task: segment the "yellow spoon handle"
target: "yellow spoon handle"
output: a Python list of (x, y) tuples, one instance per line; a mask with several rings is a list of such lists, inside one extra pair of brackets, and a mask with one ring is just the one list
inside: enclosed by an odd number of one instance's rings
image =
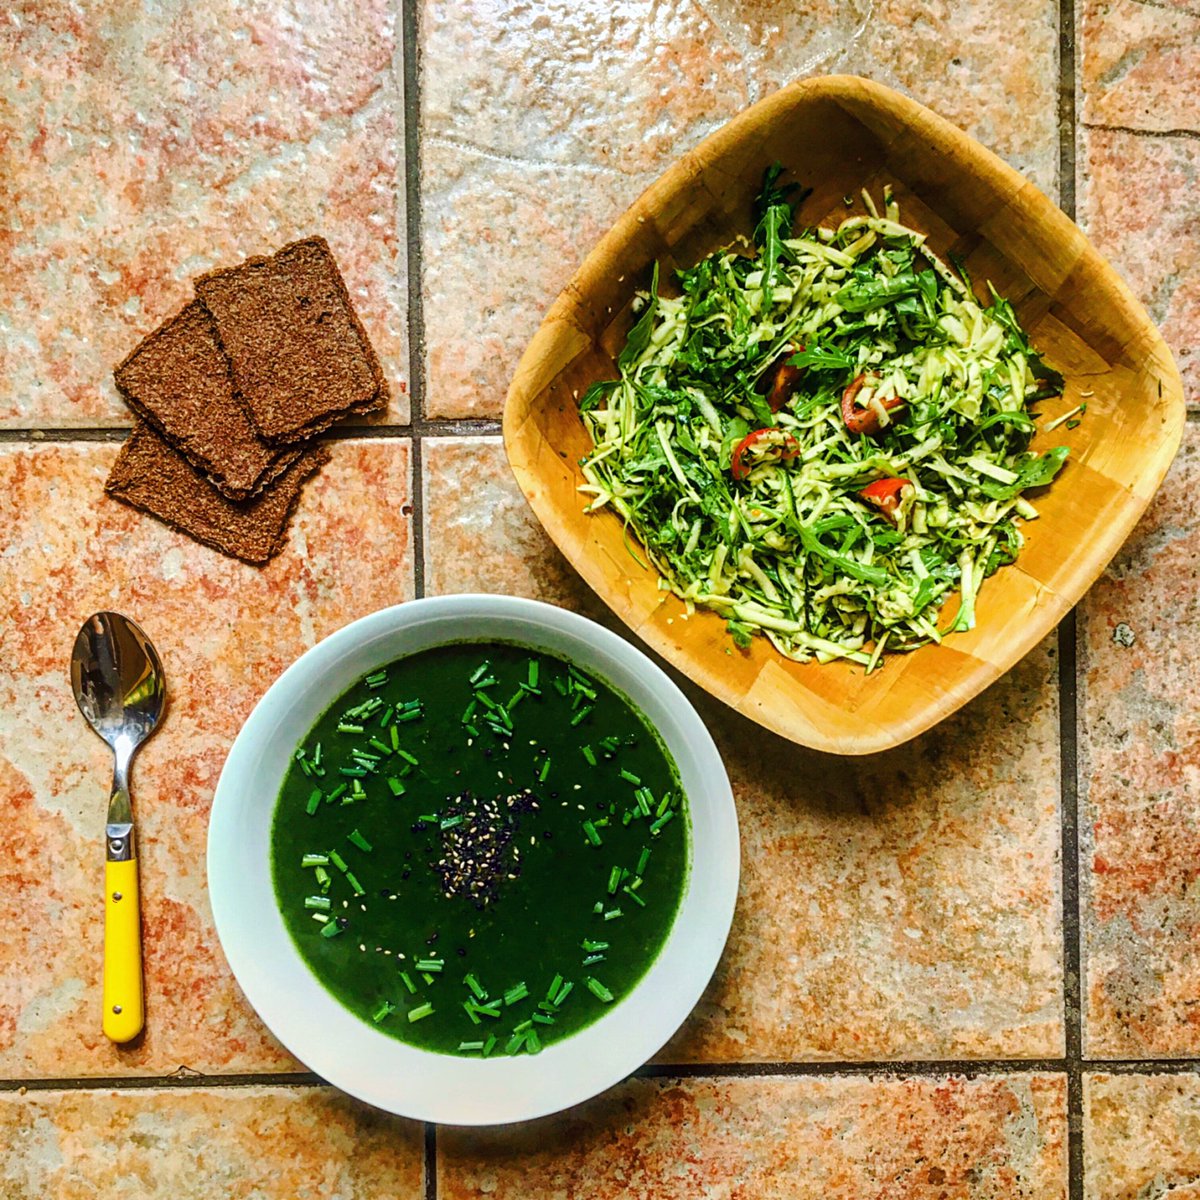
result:
[(122, 861), (107, 861), (105, 865), (105, 924), (103, 982), (103, 1033), (116, 1043), (129, 1042), (142, 1031), (144, 1020), (142, 959), (137, 859), (130, 858)]

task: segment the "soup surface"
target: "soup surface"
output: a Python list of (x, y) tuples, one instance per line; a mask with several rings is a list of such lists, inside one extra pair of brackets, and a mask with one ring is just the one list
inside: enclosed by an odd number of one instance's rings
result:
[(676, 768), (656, 734), (628, 701), (601, 681), (555, 656), (506, 643), (454, 643), (398, 660), (358, 681), (331, 705), (300, 745), (280, 790), (272, 828), (272, 867), (276, 896), (291, 936), (314, 975), (348, 1009), (398, 1039), (432, 1051), (467, 1055), (533, 1053), (593, 1022), (627, 995), (653, 962), (669, 933), (687, 880), (690, 824)]

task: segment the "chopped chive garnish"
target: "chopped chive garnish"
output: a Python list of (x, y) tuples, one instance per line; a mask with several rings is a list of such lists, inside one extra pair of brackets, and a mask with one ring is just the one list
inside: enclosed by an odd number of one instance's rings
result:
[(630, 811), (626, 811), (622, 816), (622, 826), (628, 826), (634, 818), (634, 813)]
[(593, 907), (593, 912), (597, 914), (601, 913), (603, 910), (603, 901), (597, 901)]
[(383, 1000), (372, 1014), (372, 1020), (377, 1024), (396, 1011), (396, 1006), (387, 1000)]
[(611, 870), (607, 888), (608, 894), (614, 895), (620, 882), (621, 874), (621, 867), (614, 866)]
[(393, 751), (399, 752), (399, 733), (397, 725), (392, 725), (389, 730), (390, 736), (390, 740)]
[(641, 814), (646, 817), (651, 816), (651, 801), (653, 797), (649, 790), (643, 787), (638, 789), (635, 796)]
[(394, 752), (391, 748), (375, 737), (371, 737), (368, 744), (382, 752), (383, 755), (389, 756)]
[(440, 828), (444, 831), (455, 827), (463, 823), (464, 819), (462, 815), (456, 815), (440, 821)]
[(528, 667), (528, 683), (529, 687), (534, 688), (538, 687), (540, 669), (538, 660), (530, 659)]
[(347, 777), (359, 778), (366, 777), (367, 771), (361, 767), (342, 767), (338, 769), (340, 774)]
[(311, 913), (311, 919), (319, 923), (323, 924), (329, 921), (329, 916), (321, 911), (316, 911)]
[(340, 783), (327, 796), (327, 802), (332, 802), (337, 799), (347, 790), (347, 785), (344, 783)]
[(590, 766), (596, 767), (597, 761), (595, 754), (590, 745), (584, 745), (581, 749), (581, 753)]
[(381, 715), (379, 722), (380, 727), (386, 727), (389, 723), (393, 714), (394, 710), (393, 706), (388, 706)]
[(546, 1001), (551, 1002), (562, 985), (563, 981), (562, 975), (556, 973), (548, 989), (545, 997)]
[(365, 852), (372, 852), (372, 844), (355, 828), (347, 835), (347, 839), (357, 847)]
[(337, 732), (342, 733), (349, 733), (358, 734), (364, 732), (364, 726), (352, 723), (342, 722), (337, 725)]
[(414, 756), (408, 752), (397, 748), (397, 754), (405, 761), (413, 766), (419, 765), (419, 760)]
[(322, 937), (331, 938), (343, 932), (337, 921), (329, 920), (321, 928), (320, 933)]
[(480, 730), (474, 725), (469, 724), (465, 726), (466, 731), (474, 738), (478, 738), (480, 735)]
[(498, 999), (485, 1003), (479, 1003), (472, 1001), (466, 1001), (465, 1003), (470, 1004), (475, 1012), (480, 1015), (496, 1018), (500, 1017), (500, 1000)]
[(390, 790), (394, 796), (398, 797), (404, 794), (406, 789), (401, 781), (394, 776), (387, 779), (387, 783)]
[(302, 761), (306, 756), (306, 751), (304, 747), (299, 747), (296, 751), (293, 758), (297, 761)]
[(547, 757), (543, 761), (540, 768), (538, 776), (539, 782), (545, 782), (550, 770), (551, 762), (551, 758)]
[(589, 704), (576, 712), (572, 717), (570, 723), (572, 727), (577, 726), (593, 712), (593, 706)]
[(640, 777), (626, 769), (622, 768), (619, 773), (621, 778), (636, 786), (641, 785), (641, 781)]
[(426, 985), (432, 985), (435, 981), (435, 976), (427, 972), (425, 972), (420, 976)]
[(310, 764), (307, 760), (300, 760), (299, 764), (303, 772), (307, 776), (312, 777), (313, 773), (313, 770)]
[(585, 957), (582, 961), (582, 965), (586, 966), (605, 961), (606, 957), (604, 954), (593, 954)]
[(365, 890), (352, 872), (347, 871), (345, 876), (348, 883), (349, 883), (356, 895), (361, 895), (365, 894)]
[(581, 948), (590, 953), (601, 951), (610, 948), (610, 944), (602, 941), (596, 941), (585, 938), (581, 944)]
[(526, 692), (519, 688), (517, 692), (511, 697), (505, 706), (505, 710), (509, 712), (521, 702), (525, 698)]
[(478, 692), (475, 698), (483, 703), (486, 709), (493, 712), (498, 706), (486, 693)]
[(592, 821), (584, 821), (582, 824), (583, 831), (589, 841), (594, 845), (598, 846), (602, 844), (602, 839), (595, 826)]
[(423, 710), (418, 707), (409, 707), (397, 715), (396, 720), (397, 724), (411, 721), (419, 719), (423, 716)]
[(505, 1006), (510, 1006), (529, 996), (529, 991), (526, 983), (523, 981), (504, 992), (504, 1000)]
[(431, 823), (439, 823), (439, 816), (435, 813), (433, 814), (420, 814), (416, 820)]
[(641, 907), (646, 907), (646, 902), (639, 897), (634, 890), (627, 886), (620, 889)]
[(568, 689), (567, 685), (561, 677), (554, 678), (553, 685), (558, 692), (565, 697), (568, 695)]
[(329, 850), (329, 861), (342, 872), (347, 872), (349, 868), (345, 861), (336, 850)]
[(478, 705), (477, 699), (472, 699), (467, 706), (463, 713), (460, 721), (464, 724), (469, 723), (473, 717), (477, 709)]
[(465, 1052), (482, 1051), (485, 1044), (483, 1041), (461, 1041), (457, 1047), (459, 1053)]
[(476, 1014), (473, 1003), (469, 1000), (462, 1002), (462, 1007), (473, 1024), (477, 1026), (481, 1024), (480, 1017)]
[(531, 1054), (541, 1053), (542, 1045), (541, 1041), (535, 1029), (530, 1028), (526, 1034), (525, 1047), (526, 1051)]
[(331, 907), (331, 901), (327, 896), (321, 895), (313, 895), (305, 898), (304, 903), (304, 908), (325, 912), (329, 911)]
[(302, 858), (301, 866), (305, 868), (324, 866), (328, 864), (330, 860), (328, 855), (316, 853), (305, 853)]
[(604, 912), (604, 920), (607, 921), (623, 916), (622, 910), (618, 907)]
[(327, 891), (331, 882), (331, 877), (323, 866), (317, 866), (314, 873), (316, 881), (322, 888), (323, 891)]
[(410, 976), (406, 971), (400, 971), (400, 977), (406, 988), (410, 994), (415, 994), (416, 990), (416, 986)]
[(352, 797), (354, 800), (366, 798), (366, 793), (360, 780), (356, 778), (352, 780), (351, 791), (351, 797), (343, 798), (343, 803), (348, 803)]
[(669, 823), (674, 817), (674, 810), (669, 810), (653, 822), (650, 827), (650, 834), (657, 835), (665, 825)]
[(524, 1034), (514, 1034), (505, 1045), (505, 1053), (512, 1055), (518, 1051), (524, 1043), (525, 1039)]
[(537, 1023), (547, 1025), (553, 1025), (555, 1021), (554, 1017), (541, 1012), (535, 1012), (532, 1016), (531, 1020)]
[(611, 1002), (614, 998), (613, 993), (605, 986), (593, 977), (588, 977), (586, 981), (586, 986), (597, 998), (606, 1003)]
[(490, 1035), (484, 1044), (482, 1053), (485, 1058), (489, 1056), (493, 1051), (498, 1040), (495, 1035)]
[(490, 669), (490, 662), (484, 661), (475, 671), (470, 677), (469, 681), (471, 685), (475, 685), (487, 674)]
[(415, 1022), (425, 1018), (433, 1014), (435, 1009), (431, 1003), (426, 1003), (409, 1010), (407, 1017), (410, 1022)]
[(647, 864), (651, 855), (651, 851), (649, 847), (644, 847), (641, 853), (635, 873), (635, 875), (640, 877), (644, 875)]
[(478, 1000), (482, 1000), (486, 999), (487, 994), (473, 973), (468, 973), (464, 978), (464, 982), (470, 989)]
[(444, 965), (444, 960), (439, 958), (426, 958), (418, 959), (414, 964), (416, 970), (423, 972), (431, 972), (435, 973), (443, 971)]
[(561, 1007), (564, 1002), (571, 992), (574, 986), (573, 982), (569, 981), (564, 984), (562, 989), (556, 997), (554, 1003), (556, 1007)]

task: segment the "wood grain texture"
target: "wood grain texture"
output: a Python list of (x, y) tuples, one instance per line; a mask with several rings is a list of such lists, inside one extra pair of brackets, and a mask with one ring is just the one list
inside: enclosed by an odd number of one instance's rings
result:
[[(1156, 491), (1179, 445), (1185, 416), (1181, 382), (1170, 352), (1142, 307), (1073, 222), (1009, 165), (937, 115), (882, 85), (848, 75), (791, 84), (744, 112), (673, 165), (608, 232), (554, 304), (522, 358), (509, 390), (504, 413), (505, 448), (520, 487), (547, 532), (587, 582), (633, 631), (710, 693), (754, 720), (795, 742), (835, 753), (864, 754), (892, 748), (934, 725), (1003, 674), (1048, 633), (1105, 568)], [(802, 226), (845, 211), (840, 197), (892, 182), (906, 222), (925, 233), (936, 252), (960, 256), (980, 289), (989, 280), (1009, 298), (1046, 360), (1066, 377), (1063, 398), (1041, 408), (1050, 417), (1087, 399), (1088, 415), (1078, 428), (1035, 437), (1033, 449), (1067, 443), (1072, 460), (1056, 484), (1036, 498), (1042, 518), (1026, 526), (1027, 544), (1016, 563), (993, 576), (982, 590), (978, 628), (906, 655), (888, 656), (884, 669), (869, 677), (852, 664), (792, 663), (759, 638), (748, 652), (730, 651), (722, 617), (700, 610), (688, 618), (681, 600), (659, 590), (657, 572), (641, 568), (626, 551), (622, 522), (613, 514), (584, 514), (578, 460), (591, 447), (575, 399), (594, 380), (616, 377), (615, 360), (631, 322), (631, 301), (657, 259), (665, 270), (691, 264), (749, 231), (749, 212), (764, 169), (776, 160), (793, 167), (813, 189), (797, 217)]]

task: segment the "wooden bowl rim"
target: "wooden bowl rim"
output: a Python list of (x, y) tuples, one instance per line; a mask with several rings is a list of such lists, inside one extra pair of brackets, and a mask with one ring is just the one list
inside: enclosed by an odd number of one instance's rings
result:
[[(520, 489), (546, 533), (593, 590), (627, 627), (681, 672), (735, 710), (789, 740), (824, 752), (862, 756), (895, 748), (945, 719), (1014, 667), (1052, 629), (1104, 571), (1152, 499), (1180, 446), (1186, 415), (1182, 384), (1170, 350), (1138, 299), (1078, 226), (1032, 183), (977, 140), (920, 103), (878, 82), (853, 75), (833, 75), (791, 82), (741, 112), (673, 162), (603, 235), (554, 301), (520, 359), (506, 396), (502, 425), (505, 452)], [(716, 681), (697, 677), (711, 673), (700, 656), (679, 647), (646, 615), (611, 592), (574, 540), (555, 534), (557, 505), (542, 497), (534, 483), (539, 475), (523, 445), (538, 393), (526, 386), (542, 360), (569, 328), (590, 341), (593, 337), (576, 319), (586, 284), (602, 264), (619, 255), (637, 235), (639, 226), (662, 209), (658, 198), (673, 196), (728, 146), (807, 101), (844, 99), (892, 111), (906, 127), (918, 123), (931, 128), (942, 142), (939, 154), (955, 149), (996, 195), (1009, 201), (1021, 191), (1030, 194), (1036, 224), (1082, 246), (1081, 261), (1099, 273), (1114, 305), (1153, 333), (1143, 352), (1165, 364), (1162, 393), (1165, 422), (1157, 443), (1146, 443), (1145, 452), (1153, 487), (1144, 488), (1122, 512), (1110, 552), (1094, 554), (1061, 590), (1036, 581), (1050, 599), (1001, 664), (980, 658), (955, 681), (948, 703), (914, 706), (887, 722), (874, 721), (851, 741), (843, 735), (829, 736), (805, 717), (792, 724), (775, 718), (771, 710), (722, 695)], [(694, 617), (721, 619), (703, 609)], [(1020, 571), (1020, 559), (1006, 570)]]

